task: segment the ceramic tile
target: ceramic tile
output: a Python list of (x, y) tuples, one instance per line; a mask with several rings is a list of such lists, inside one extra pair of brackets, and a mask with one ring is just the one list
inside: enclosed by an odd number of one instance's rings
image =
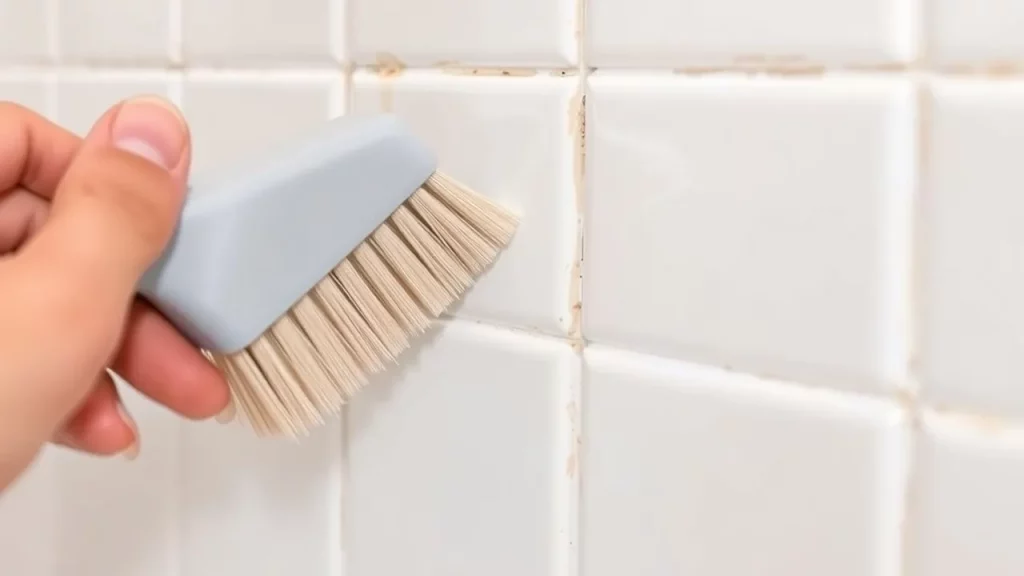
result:
[(833, 80), (721, 78), (689, 79), (593, 76), (587, 103), (587, 154), (584, 281), (584, 335), (591, 340), (793, 380), (859, 390), (887, 389), (904, 381), (907, 354), (906, 329), (910, 206), (914, 188), (914, 94), (908, 82), (851, 78)]
[(559, 421), (565, 411), (571, 353), (566, 345), (468, 323), (453, 323), (431, 332), (404, 362), (403, 366), (367, 387), (350, 405), (347, 433), (349, 441), (343, 508), (348, 576), (453, 574), (524, 575), (554, 575), (558, 482), (565, 480), (564, 455), (559, 446), (567, 435)]
[(39, 0), (4, 0), (0, 5), (0, 64), (42, 64), (52, 60), (51, 40), (53, 35), (51, 29), (51, 14), (49, 10), (49, 3)]
[(57, 0), (60, 56), (62, 61), (78, 63), (161, 64), (168, 62), (169, 54), (171, 5), (169, 0), (92, 0), (85, 2), (78, 0)]
[(180, 0), (182, 4), (182, 51), (185, 63), (195, 65), (231, 64), (238, 65), (317, 63), (324, 64), (340, 59), (340, 32), (342, 28), (341, 0), (290, 0), (285, 10), (280, 0)]
[(153, 74), (145, 76), (117, 73), (84, 73), (82, 74), (68, 74), (60, 78), (57, 84), (57, 100), (56, 121), (64, 127), (84, 137), (98, 120), (113, 106), (124, 100), (135, 96), (153, 94), (167, 98), (171, 96), (171, 85), (167, 78), (159, 74)]
[(181, 485), (180, 556), (180, 576), (219, 576), (228, 574), (267, 575), (297, 574), (323, 576), (340, 573), (340, 515), (341, 435), (339, 420), (335, 418), (298, 442), (284, 438), (259, 438), (243, 423), (220, 424), (214, 421), (187, 425), (183, 433)]
[(881, 401), (843, 396), (830, 391), (816, 391), (595, 347), (585, 352), (581, 486), (581, 573), (590, 576), (630, 574), (714, 574), (720, 576), (759, 574), (869, 576), (896, 574), (906, 441), (901, 411)]
[(928, 39), (929, 54), (933, 61), (942, 64), (965, 64), (988, 65), (998, 69), (1024, 58), (1024, 5), (1014, 0), (986, 0), (981, 2), (968, 0), (931, 0), (928, 9)]
[(804, 66), (826, 63), (861, 64), (910, 61), (914, 56), (916, 44), (916, 3), (912, 0), (686, 0), (674, 2), (658, 0), (588, 0), (587, 15), (588, 64), (596, 66), (684, 67), (689, 66)]
[(1024, 390), (1019, 384), (1024, 375), (1024, 361), (1020, 354), (1020, 343), (1024, 338), (1024, 305), (1019, 296), (1024, 287), (1024, 257), (1018, 248), (1024, 241), (1024, 232), (1016, 216), (1024, 209), (1024, 202), (1017, 190), (1024, 184), (1015, 150), (1024, 145), (1024, 82), (949, 81), (935, 83), (932, 95), (927, 180), (928, 195), (923, 206), (922, 256), (923, 260), (920, 353), (924, 396), (928, 402), (1024, 417)]
[(424, 0), (413, 2), (405, 0), (347, 0), (352, 58), (362, 64), (377, 63), (395, 65), (396, 61), (408, 66), (494, 66), (499, 67), (566, 66), (576, 62), (575, 15), (576, 9), (574, 0)]
[(194, 74), (187, 77), (183, 86), (182, 107), (192, 130), (194, 151), (192, 171), (196, 172), (242, 161), (271, 147), (277, 143), (297, 137), (343, 111), (343, 96), (341, 92), (341, 79), (329, 73), (312, 75), (294, 74), (271, 75), (256, 72), (247, 75), (219, 74)]
[(63, 521), (57, 496), (58, 492), (58, 481), (61, 471), (57, 466), (61, 454), (55, 454), (57, 448), (46, 448), (31, 468), (24, 473), (16, 482), (8, 487), (0, 499), (0, 569), (3, 573), (24, 576), (58, 576), (58, 557), (54, 554), (59, 541), (57, 534), (59, 525)]
[(1024, 504), (1020, 497), (1020, 487), (1024, 481), (1024, 434), (1019, 430), (1004, 429), (986, 422), (932, 414), (924, 419), (923, 431), (916, 443), (914, 479), (906, 524), (907, 560), (906, 576), (959, 576), (965, 574), (984, 574), (988, 576), (1016, 576), (1024, 565), (1024, 555), (1019, 536), (1024, 529)]
[(452, 310), (456, 316), (486, 320), (564, 335), (569, 325), (569, 276), (574, 254), (576, 222), (572, 174), (572, 140), (568, 121), (571, 98), (576, 88), (576, 79), (545, 77), (517, 78), (479, 78), (407, 73), (392, 79), (382, 79), (370, 74), (359, 74), (355, 79), (352, 105), (355, 113), (394, 112), (408, 121), (413, 131), (437, 152), (440, 169), (480, 192), (494, 198), (521, 215), (521, 225), (509, 247)]
[(128, 461), (121, 458), (101, 459), (72, 452), (62, 452), (53, 497), (57, 500), (58, 520), (54, 548), (58, 567), (55, 574), (74, 574), (84, 576), (134, 576), (140, 574), (159, 576), (177, 576), (175, 569), (178, 553), (178, 516), (180, 419), (120, 381), (120, 391), (125, 405), (136, 421), (140, 431), (140, 452), (136, 460)]
[(47, 117), (52, 117), (52, 96), (54, 92), (51, 83), (40, 77), (9, 75), (11, 76), (0, 76), (0, 101), (6, 101), (19, 104)]

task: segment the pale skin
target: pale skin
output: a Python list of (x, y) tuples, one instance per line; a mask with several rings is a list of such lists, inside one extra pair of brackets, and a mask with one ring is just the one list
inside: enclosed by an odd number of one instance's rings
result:
[(107, 367), (113, 370), (149, 398), (190, 419), (207, 419), (229, 409), (230, 395), (221, 374), (162, 315), (135, 294), (139, 279), (168, 243), (181, 211), (192, 153), (189, 130), (173, 105), (156, 98), (139, 98), (116, 105), (103, 115), (84, 139), (25, 108), (0, 101), (0, 490), (5, 490), (30, 466), (48, 442), (99, 456), (123, 455), (133, 458), (142, 445), (139, 429), (124, 409)]

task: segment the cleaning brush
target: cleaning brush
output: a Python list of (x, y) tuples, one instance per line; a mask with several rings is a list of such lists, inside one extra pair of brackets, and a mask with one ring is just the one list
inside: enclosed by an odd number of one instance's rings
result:
[(143, 277), (138, 290), (215, 364), (228, 381), (234, 406), (259, 436), (303, 436), (336, 412), (376, 374), (397, 361), (401, 353), (466, 291), (509, 243), (519, 222), (516, 215), (437, 170), (435, 155), (396, 116), (338, 117), (305, 137), (217, 173), (192, 178), (177, 230), (164, 253)]

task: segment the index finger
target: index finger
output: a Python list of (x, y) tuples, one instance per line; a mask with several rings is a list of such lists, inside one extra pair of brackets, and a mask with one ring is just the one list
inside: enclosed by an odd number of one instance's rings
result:
[(51, 199), (62, 177), (82, 144), (82, 138), (52, 122), (33, 110), (12, 102), (0, 102), (0, 193), (21, 186), (46, 199)]

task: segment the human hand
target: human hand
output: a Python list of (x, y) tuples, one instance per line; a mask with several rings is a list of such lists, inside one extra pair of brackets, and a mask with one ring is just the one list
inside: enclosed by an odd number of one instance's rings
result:
[(108, 367), (149, 397), (188, 418), (211, 418), (229, 405), (228, 386), (215, 368), (153, 308), (134, 295), (138, 280), (165, 247), (174, 230), (184, 198), (191, 157), (190, 136), (186, 124), (173, 106), (157, 98), (138, 98), (114, 106), (96, 124), (84, 140), (31, 111), (10, 103), (0, 103), (0, 490), (6, 488), (33, 460), (46, 443), (52, 442), (94, 454), (134, 456), (139, 446), (139, 431), (121, 403)]

